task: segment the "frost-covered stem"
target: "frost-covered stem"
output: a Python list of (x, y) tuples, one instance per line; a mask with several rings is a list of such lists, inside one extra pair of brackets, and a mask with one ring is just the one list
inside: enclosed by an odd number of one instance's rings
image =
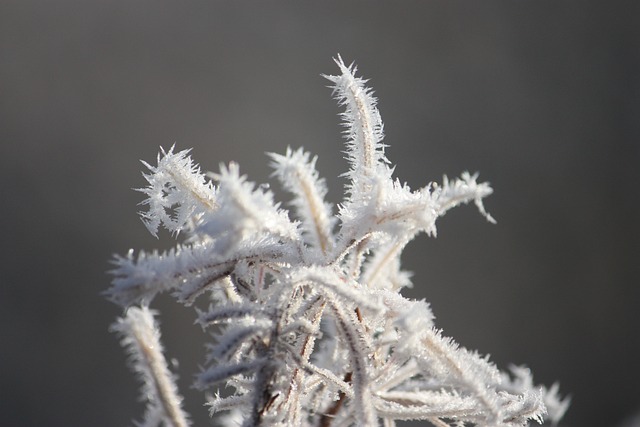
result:
[(349, 237), (343, 236), (339, 241), (338, 245), (332, 254), (328, 259), (327, 265), (337, 265), (355, 248), (362, 242), (369, 238), (374, 233), (368, 232), (358, 238), (354, 237)]
[[(384, 156), (384, 146), (381, 142), (383, 138), (383, 126), (379, 111), (376, 106), (377, 101), (370, 90), (365, 86), (366, 80), (355, 76), (356, 67), (352, 65), (347, 67), (339, 56), (336, 60), (342, 74), (338, 76), (324, 76), (334, 84), (333, 88), (335, 97), (346, 109), (342, 115), (346, 129), (348, 159), (352, 167), (347, 175), (351, 180), (350, 189), (352, 200), (356, 200), (367, 197), (371, 189), (371, 179), (375, 178), (381, 170), (381, 166), (388, 161)], [(382, 175), (387, 175), (387, 171)]]
[[(331, 423), (335, 416), (339, 411), (342, 407), (347, 396), (344, 390), (340, 390), (338, 398), (325, 412), (320, 419), (319, 427), (330, 427)], [(345, 374), (344, 381), (346, 383), (351, 383), (352, 379), (353, 372), (348, 372)]]
[(357, 112), (355, 118), (358, 121), (362, 131), (362, 156), (363, 172), (366, 177), (370, 177), (373, 173), (375, 164), (375, 147), (376, 141), (374, 135), (374, 126), (371, 114), (371, 107), (367, 101), (366, 92), (355, 82), (353, 78), (347, 79), (346, 89), (349, 93)]
[(127, 312), (124, 318), (120, 318), (111, 328), (122, 335), (122, 344), (129, 349), (135, 371), (141, 376), (145, 384), (145, 397), (151, 406), (149, 413), (160, 412), (160, 418), (173, 427), (185, 427), (189, 425), (187, 417), (180, 406), (182, 398), (178, 395), (173, 376), (170, 372), (163, 354), (159, 331), (153, 317), (153, 312), (146, 307), (138, 308), (133, 306)]
[[(257, 372), (256, 375), (254, 394), (254, 398), (250, 416), (242, 427), (258, 427), (263, 425), (265, 411), (268, 411), (268, 405), (273, 399), (271, 385), (272, 385), (271, 381), (275, 375), (275, 370), (272, 363), (267, 362), (264, 367)], [(267, 349), (267, 358), (271, 352)]]
[(229, 268), (225, 269), (217, 274), (208, 276), (203, 280), (196, 286), (191, 288), (188, 293), (182, 293), (180, 300), (188, 306), (192, 305), (197, 297), (203, 293), (217, 282), (227, 277), (232, 273), (235, 262), (228, 262)]
[(437, 206), (436, 210), (438, 215), (441, 216), (449, 209), (463, 203), (467, 203), (472, 200), (482, 215), (491, 223), (496, 223), (495, 219), (485, 210), (483, 203), (483, 199), (494, 192), (487, 182), (478, 184), (476, 181), (478, 173), (472, 175), (467, 172), (463, 172), (460, 179), (454, 180), (452, 184), (445, 175), (443, 178), (443, 183), (441, 187), (436, 184), (432, 184), (432, 188), (437, 192)]
[(365, 253), (367, 251), (369, 238), (367, 237), (358, 242), (356, 246), (353, 251), (349, 273), (349, 277), (354, 280), (358, 280), (361, 272), (362, 263), (364, 259)]
[(317, 240), (317, 244), (324, 255), (326, 255), (329, 248), (330, 236), (327, 227), (327, 218), (323, 211), (322, 199), (318, 194), (314, 185), (306, 174), (298, 168), (295, 168), (293, 174), (295, 181), (309, 212), (313, 230)]
[(454, 377), (462, 381), (470, 390), (474, 392), (474, 396), (484, 407), (491, 414), (493, 421), (500, 420), (500, 410), (496, 404), (496, 402), (489, 398), (486, 385), (471, 377), (472, 373), (468, 367), (461, 366), (459, 362), (455, 360), (445, 346), (441, 345), (441, 341), (437, 339), (433, 331), (430, 331), (424, 336), (423, 341), (425, 347), (432, 351), (437, 358), (444, 363), (451, 371)]
[(374, 259), (375, 263), (368, 268), (366, 274), (362, 279), (362, 283), (368, 286), (370, 286), (374, 284), (379, 274), (388, 266), (391, 261), (397, 257), (408, 242), (407, 238), (402, 240), (397, 240), (383, 248), (382, 253), (377, 253)]
[(253, 387), (253, 399), (250, 411), (250, 415), (246, 419), (242, 427), (258, 427), (263, 425), (265, 412), (267, 412), (274, 398), (272, 389), (273, 385), (273, 380), (277, 374), (277, 370), (275, 364), (278, 363), (275, 354), (276, 345), (279, 335), (279, 327), (275, 326), (272, 330), (266, 346), (260, 343), (262, 348), (258, 351), (259, 356), (265, 360), (264, 365), (256, 371)]
[(305, 178), (299, 171), (296, 175), (296, 177), (300, 184), (301, 189), (305, 199), (307, 201), (311, 215), (314, 230), (318, 240), (318, 244), (323, 255), (326, 255), (329, 248), (329, 243), (330, 239), (328, 232), (322, 224), (321, 212), (321, 208), (318, 202), (318, 197), (314, 194), (313, 189), (310, 183), (303, 178)]
[(217, 205), (212, 198), (210, 193), (207, 189), (200, 186), (194, 185), (192, 177), (184, 172), (181, 168), (177, 168), (175, 167), (167, 168), (166, 172), (171, 176), (177, 187), (184, 191), (190, 195), (210, 211), (217, 209)]
[(368, 366), (367, 361), (369, 355), (364, 351), (362, 340), (363, 334), (356, 329), (361, 327), (360, 322), (350, 320), (344, 312), (341, 307), (334, 303), (330, 303), (330, 307), (333, 312), (336, 323), (345, 340), (345, 344), (349, 353), (352, 372), (352, 380), (354, 392), (354, 402), (356, 415), (359, 425), (368, 427), (372, 427), (377, 424), (375, 410), (371, 403), (372, 397), (369, 382)]
[(271, 165), (274, 169), (273, 175), (277, 176), (284, 188), (294, 195), (292, 203), (296, 209), (296, 214), (301, 221), (304, 232), (303, 236), (305, 240), (314, 250), (318, 251), (314, 258), (324, 259), (333, 248), (333, 238), (332, 231), (333, 223), (331, 206), (323, 200), (327, 192), (324, 180), (319, 177), (315, 167), (317, 157), (312, 157), (301, 149), (293, 151), (289, 147), (284, 155), (269, 153), (273, 161)]
[(231, 257), (227, 260), (191, 268), (185, 272), (176, 273), (171, 280), (185, 280), (190, 276), (203, 276), (200, 281), (191, 286), (184, 286), (179, 293), (180, 301), (187, 305), (192, 305), (195, 299), (216, 283), (229, 276), (239, 262), (245, 262), (249, 263), (254, 262), (267, 263), (271, 261), (276, 261), (284, 255), (277, 250), (275, 251), (263, 252), (259, 254), (248, 254), (244, 256)]
[(269, 410), (271, 405), (277, 397), (274, 393), (274, 380), (279, 374), (279, 366), (282, 362), (281, 358), (276, 353), (278, 349), (281, 332), (287, 321), (290, 315), (290, 311), (296, 300), (297, 296), (301, 290), (299, 287), (295, 287), (288, 292), (283, 292), (278, 299), (279, 303), (278, 306), (283, 308), (273, 317), (278, 320), (275, 322), (267, 341), (267, 344), (259, 353), (266, 361), (263, 367), (256, 372), (256, 378), (254, 384), (254, 399), (251, 411), (251, 415), (243, 427), (256, 427), (264, 425), (265, 419), (265, 415)]
[[(323, 297), (318, 296), (311, 306), (319, 305), (314, 314), (311, 324), (313, 332), (305, 334), (302, 339), (302, 344), (299, 356), (299, 363), (304, 366), (308, 365), (309, 358), (312, 354), (316, 338), (315, 333), (318, 329), (321, 322), (326, 304)], [(284, 401), (289, 401), (289, 419), (297, 426), (302, 408), (300, 402), (300, 391), (302, 387), (302, 381), (304, 377), (304, 372), (300, 367), (296, 367), (294, 371), (293, 378)]]

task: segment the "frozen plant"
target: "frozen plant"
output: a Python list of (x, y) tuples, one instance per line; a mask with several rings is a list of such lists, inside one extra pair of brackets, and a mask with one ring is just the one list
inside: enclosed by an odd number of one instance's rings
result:
[(140, 215), (154, 237), (162, 227), (183, 241), (169, 252), (117, 255), (108, 297), (127, 311), (113, 326), (131, 355), (133, 367), (144, 383), (143, 397), (149, 405), (142, 425), (189, 426), (173, 377), (165, 362), (150, 304), (159, 292), (169, 292), (181, 303), (190, 307), (198, 297), (209, 298), (209, 308), (198, 312), (197, 324), (212, 332), (205, 367), (196, 377), (195, 386), (207, 393), (210, 414), (225, 426), (395, 426), (397, 420), (424, 420), (435, 426), (525, 426), (531, 421), (557, 423), (569, 404), (558, 396), (556, 386), (549, 389), (534, 385), (529, 370), (513, 366), (508, 373), (500, 371), (485, 357), (459, 346), (435, 327), (428, 302), (405, 299), (399, 291), (410, 284), (410, 274), (400, 268), (401, 251), (418, 233), (436, 234), (436, 219), (457, 205), (472, 201), (491, 223), (481, 201), (493, 191), (487, 183), (477, 183), (477, 176), (465, 173), (459, 178), (413, 190), (392, 177), (394, 171), (384, 152), (382, 121), (371, 89), (338, 57), (339, 76), (326, 76), (341, 107), (348, 163), (346, 195), (336, 212), (324, 199), (327, 188), (315, 169), (316, 158), (301, 149), (270, 155), (275, 176), (292, 196), (292, 213), (275, 203), (269, 191), (246, 180), (235, 163), (221, 166), (217, 174), (203, 174), (186, 151), (162, 150), (155, 166), (147, 164), (146, 211)]

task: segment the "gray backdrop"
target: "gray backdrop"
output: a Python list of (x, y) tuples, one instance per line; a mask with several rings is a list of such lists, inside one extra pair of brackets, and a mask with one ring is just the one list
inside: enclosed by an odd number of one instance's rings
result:
[[(194, 156), (205, 170), (217, 170), (219, 162), (236, 160), (255, 182), (269, 181), (266, 152), (301, 146), (319, 155), (318, 167), (330, 184), (329, 199), (338, 203), (344, 181), (337, 176), (345, 170), (336, 106), (320, 74), (337, 72), (331, 58), (339, 52), (347, 62), (355, 60), (376, 91), (386, 128), (389, 158), (398, 165), (396, 175), (415, 187), (467, 170), (479, 172), (496, 190), (485, 204), (499, 223), (491, 226), (471, 207), (458, 208), (439, 221), (439, 238), (419, 237), (404, 255), (404, 267), (415, 272), (413, 296), (430, 300), (439, 326), (463, 345), (490, 354), (497, 365), (527, 364), (541, 383), (560, 381), (562, 392), (573, 395), (573, 404), (564, 422), (568, 426), (615, 426), (640, 409), (639, 255), (640, 251), (640, 3), (636, 1), (543, 0), (392, 2), (303, 1), (289, 2), (50, 1), (2, 0), (0, 6), (0, 173), (1, 182), (0, 395), (2, 426), (124, 426), (143, 413), (136, 385), (116, 340), (106, 329), (121, 311), (99, 295), (108, 285), (108, 258), (129, 248), (167, 248), (173, 243), (165, 232), (159, 241), (148, 235), (136, 214), (141, 196), (130, 188), (144, 186), (139, 159), (154, 160), (159, 146), (194, 147)], [(157, 299), (168, 355), (180, 359), (181, 388), (190, 400), (187, 409), (200, 426), (209, 425), (200, 394), (189, 389), (193, 374), (204, 361), (203, 334), (193, 325), (194, 313), (165, 298)]]

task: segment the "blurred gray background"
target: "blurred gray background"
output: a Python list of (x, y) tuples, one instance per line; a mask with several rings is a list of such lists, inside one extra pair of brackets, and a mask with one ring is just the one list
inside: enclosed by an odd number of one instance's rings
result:
[[(300, 146), (319, 155), (318, 167), (330, 185), (329, 199), (339, 202), (344, 181), (338, 177), (346, 168), (335, 103), (320, 73), (337, 73), (331, 58), (340, 53), (347, 62), (355, 60), (376, 91), (397, 176), (415, 188), (465, 170), (476, 171), (496, 189), (485, 205), (499, 223), (491, 226), (471, 207), (457, 208), (440, 221), (438, 238), (419, 237), (404, 254), (404, 267), (415, 272), (412, 296), (430, 300), (439, 326), (464, 346), (489, 354), (501, 368), (513, 363), (529, 365), (540, 383), (561, 382), (561, 391), (574, 397), (563, 426), (614, 426), (640, 409), (640, 270), (640, 1), (541, 0), (393, 2), (300, 1), (292, 2), (47, 1), (1, 0), (0, 7), (0, 183), (2, 190), (0, 316), (0, 403), (2, 426), (125, 426), (142, 415), (137, 386), (115, 337), (106, 330), (121, 310), (101, 297), (109, 282), (106, 272), (111, 254), (135, 249), (169, 248), (174, 242), (165, 232), (158, 241), (148, 234), (136, 214), (141, 195), (130, 189), (144, 186), (139, 159), (154, 160), (159, 146), (194, 147), (193, 156), (205, 170), (217, 170), (219, 162), (237, 161), (254, 182), (270, 182), (265, 152)], [(188, 388), (204, 357), (203, 334), (193, 323), (194, 313), (165, 297), (157, 299), (168, 356), (180, 360), (181, 389), (189, 401), (187, 408), (199, 426), (209, 425), (201, 394)]]

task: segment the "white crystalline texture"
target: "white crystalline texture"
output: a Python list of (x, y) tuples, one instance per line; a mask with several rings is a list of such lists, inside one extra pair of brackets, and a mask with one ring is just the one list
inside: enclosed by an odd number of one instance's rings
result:
[(465, 171), (460, 178), (412, 190), (392, 176), (394, 169), (385, 154), (383, 125), (374, 95), (352, 65), (348, 66), (338, 57), (339, 76), (326, 76), (341, 107), (348, 164), (346, 195), (336, 210), (324, 199), (328, 189), (316, 169), (317, 158), (301, 149), (270, 155), (275, 177), (292, 196), (290, 213), (275, 202), (272, 192), (247, 180), (234, 162), (220, 167), (219, 173), (203, 174), (186, 151), (162, 150), (155, 166), (146, 164), (145, 212), (140, 217), (154, 237), (162, 227), (183, 240), (174, 249), (161, 253), (132, 252), (115, 258), (112, 285), (106, 296), (129, 311), (113, 327), (132, 356), (133, 367), (143, 380), (143, 395), (149, 406), (142, 425), (189, 425), (189, 418), (183, 413), (173, 375), (167, 369), (152, 312), (148, 307), (159, 292), (170, 292), (181, 304), (190, 305), (200, 298), (209, 298), (209, 309), (198, 311), (198, 325), (212, 332), (204, 367), (194, 384), (209, 396), (209, 410), (219, 425), (332, 427), (394, 425), (397, 420), (422, 420), (435, 426), (525, 426), (532, 422), (558, 422), (568, 407), (568, 400), (559, 397), (557, 384), (549, 388), (535, 385), (527, 368), (511, 368), (511, 374), (500, 371), (489, 359), (460, 346), (436, 328), (428, 302), (405, 299), (399, 291), (411, 284), (411, 273), (401, 270), (401, 251), (418, 234), (436, 235), (436, 220), (457, 205), (473, 202), (490, 223), (495, 221), (484, 209), (483, 200), (493, 192), (490, 186)]

